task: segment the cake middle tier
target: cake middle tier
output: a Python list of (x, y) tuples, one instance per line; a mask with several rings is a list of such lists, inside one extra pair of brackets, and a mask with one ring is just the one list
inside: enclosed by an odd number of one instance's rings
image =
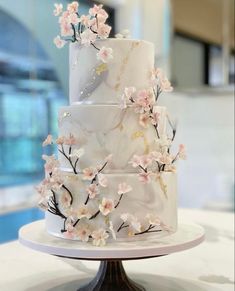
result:
[[(156, 129), (151, 124), (146, 128), (141, 125), (139, 119), (139, 114), (135, 113), (134, 108), (130, 106), (123, 110), (117, 105), (89, 105), (82, 104), (78, 105), (73, 105), (61, 108), (59, 112), (59, 136), (69, 137), (71, 135), (75, 137), (71, 150), (69, 145), (64, 145), (64, 155), (59, 150), (59, 159), (61, 168), (72, 171), (70, 161), (66, 156), (73, 156), (73, 151), (83, 148), (85, 152), (81, 157), (76, 166), (77, 173), (85, 168), (95, 166), (102, 164), (106, 157), (112, 154), (112, 159), (105, 169), (105, 173), (114, 172), (139, 172), (129, 163), (134, 155), (143, 155), (158, 149), (158, 139)], [(164, 135), (166, 130), (166, 111), (165, 107), (154, 106), (153, 111), (159, 113), (158, 132), (160, 136)]]

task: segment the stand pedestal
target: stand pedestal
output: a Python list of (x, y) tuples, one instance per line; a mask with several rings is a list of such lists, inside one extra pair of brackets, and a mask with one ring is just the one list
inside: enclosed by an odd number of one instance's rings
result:
[(106, 261), (101, 261), (98, 272), (94, 279), (89, 283), (85, 286), (78, 289), (77, 291), (121, 291), (119, 290), (126, 291), (145, 291), (145, 288), (139, 285), (133, 281), (129, 278), (128, 277), (125, 271), (123, 266), (122, 261), (118, 260), (104, 260)]
[(58, 238), (47, 233), (45, 229), (45, 220), (40, 220), (24, 226), (19, 230), (19, 242), (32, 249), (42, 252), (61, 257), (71, 258), (83, 260), (97, 260), (101, 262), (98, 272), (94, 279), (84, 287), (80, 287), (77, 291), (144, 291), (145, 288), (132, 281), (126, 274), (122, 264), (122, 260), (137, 260), (161, 256), (189, 249), (198, 245), (204, 240), (204, 229), (196, 224), (180, 224), (176, 233), (162, 238), (152, 237), (142, 241), (127, 241), (123, 242), (117, 241), (110, 243), (103, 247), (96, 247), (89, 243), (85, 243)]

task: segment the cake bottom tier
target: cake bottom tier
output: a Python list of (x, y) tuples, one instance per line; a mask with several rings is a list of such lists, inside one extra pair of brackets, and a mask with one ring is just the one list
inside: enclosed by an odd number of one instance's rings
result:
[(81, 240), (85, 242), (93, 241), (94, 245), (101, 245), (113, 239), (122, 240), (144, 240), (149, 236), (156, 235), (160, 237), (175, 232), (177, 228), (177, 178), (175, 173), (165, 172), (152, 176), (150, 181), (146, 183), (141, 182), (139, 174), (104, 174), (96, 176), (95, 179), (85, 181), (82, 175), (63, 172), (63, 185), (56, 190), (52, 190), (52, 194), (48, 199), (48, 210), (46, 213), (46, 228), (49, 233), (55, 236), (75, 240)]

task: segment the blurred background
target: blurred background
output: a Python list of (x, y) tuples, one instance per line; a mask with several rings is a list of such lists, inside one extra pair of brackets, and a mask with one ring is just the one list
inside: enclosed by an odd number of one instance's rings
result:
[[(166, 105), (178, 123), (177, 142), (187, 144), (188, 160), (179, 164), (179, 206), (183, 207), (227, 211), (234, 210), (234, 46), (234, 0), (107, 0), (102, 2), (110, 15), (109, 24), (113, 26), (112, 35), (128, 27), (133, 38), (149, 40), (154, 43), (156, 50), (155, 60), (157, 65), (165, 70), (175, 89), (174, 93), (161, 95), (160, 105)], [(58, 50), (53, 43), (53, 38), (59, 33), (59, 26), (52, 12), (55, 0), (0, 0), (0, 176), (0, 243), (16, 239), (18, 229), (21, 225), (43, 217), (43, 213), (35, 207), (37, 199), (34, 187), (43, 177), (42, 149), (41, 144), (48, 133), (57, 134), (57, 108), (68, 103), (68, 48)], [(85, 14), (94, 1), (79, 0), (81, 11)], [(65, 7), (69, 1), (60, 1)]]

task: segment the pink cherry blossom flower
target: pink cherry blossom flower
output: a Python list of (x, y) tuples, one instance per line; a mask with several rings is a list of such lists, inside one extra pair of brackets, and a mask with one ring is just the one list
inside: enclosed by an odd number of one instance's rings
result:
[(172, 88), (171, 84), (167, 78), (166, 77), (160, 80), (160, 87), (162, 92), (172, 92), (173, 90), (173, 86)]
[(66, 223), (66, 232), (64, 232), (64, 237), (69, 239), (73, 239), (76, 235), (75, 233), (75, 229), (72, 223), (70, 222), (68, 223)]
[(62, 25), (64, 23), (70, 23), (68, 21), (70, 13), (68, 11), (64, 11), (60, 17), (59, 18), (59, 24)]
[(80, 36), (81, 36), (81, 44), (85, 46), (90, 46), (91, 43), (95, 42), (96, 38), (96, 34), (91, 31), (90, 29), (87, 29), (83, 32), (82, 32)]
[(57, 48), (63, 48), (64, 46), (67, 42), (65, 40), (61, 39), (61, 38), (59, 35), (55, 37), (54, 40), (54, 44), (55, 44)]
[(151, 165), (152, 161), (151, 157), (148, 155), (143, 155), (139, 157), (139, 165), (144, 169), (145, 169), (149, 166)]
[(99, 24), (97, 31), (99, 38), (104, 39), (108, 38), (109, 35), (111, 30), (111, 26), (110, 26), (106, 24), (101, 24), (100, 26)]
[(63, 136), (59, 137), (56, 139), (56, 144), (60, 145), (59, 144), (61, 145), (64, 144), (65, 140), (65, 137)]
[(87, 168), (83, 169), (83, 180), (93, 180), (97, 174), (98, 173), (96, 168), (92, 167)]
[(109, 199), (103, 198), (101, 204), (99, 205), (99, 209), (101, 213), (105, 216), (106, 216), (114, 210), (114, 201), (111, 199)]
[(149, 114), (147, 113), (143, 113), (145, 114), (140, 114), (139, 119), (139, 123), (142, 127), (147, 128), (149, 127), (150, 119)]
[(63, 5), (62, 4), (58, 4), (56, 3), (54, 4), (55, 8), (53, 12), (55, 16), (58, 16), (62, 13), (63, 9)]
[(121, 195), (129, 192), (132, 191), (132, 187), (125, 182), (121, 183), (118, 185), (118, 194)]
[(92, 16), (96, 16), (102, 8), (104, 6), (102, 4), (98, 5), (94, 4), (94, 6), (93, 7), (89, 9), (89, 14)]
[(173, 164), (169, 164), (171, 165), (166, 165), (165, 167), (165, 171), (170, 172), (171, 172), (175, 173), (176, 171), (176, 166)]
[(98, 246), (105, 246), (106, 242), (106, 241), (109, 236), (105, 229), (100, 228), (100, 229), (97, 230), (92, 232), (91, 237), (92, 235), (93, 241), (93, 245)]
[(162, 154), (161, 153), (156, 151), (153, 151), (149, 153), (149, 157), (151, 160), (152, 161), (158, 161), (160, 158)]
[(155, 101), (153, 93), (151, 90), (142, 90), (137, 93), (137, 97), (135, 101), (135, 107), (136, 105), (135, 111), (140, 113), (144, 113), (145, 111), (149, 111), (150, 109), (150, 107), (152, 107)]
[(80, 220), (82, 218), (86, 218), (88, 219), (92, 216), (89, 209), (87, 205), (83, 205), (79, 207), (77, 211), (77, 216)]
[(120, 104), (122, 109), (128, 108), (127, 107), (127, 102), (128, 104), (131, 100), (132, 99), (133, 101), (133, 96), (136, 91), (136, 88), (134, 87), (126, 87), (124, 90), (124, 92), (122, 96), (121, 97), (121, 104)]
[(68, 21), (63, 21), (61, 24), (61, 36), (65, 36), (64, 37), (68, 36), (72, 36), (74, 33), (72, 28), (71, 23), (67, 22)]
[(129, 213), (124, 213), (121, 215), (121, 219), (125, 222), (129, 223), (131, 228), (133, 229), (131, 230), (130, 230), (133, 234), (133, 236), (135, 231), (140, 232), (141, 230), (141, 223), (139, 222), (137, 217)]
[(58, 160), (56, 160), (55, 155), (50, 156), (44, 155), (42, 157), (46, 162), (44, 166), (45, 169), (47, 173), (49, 173), (53, 172), (54, 169), (59, 167), (60, 165)]
[(75, 13), (73, 13), (69, 15), (69, 20), (67, 21), (74, 25), (77, 25), (79, 23), (80, 19), (79, 19), (77, 14)]
[(91, 234), (91, 230), (90, 230), (88, 225), (82, 225), (80, 224), (77, 228), (76, 232), (77, 236), (79, 239), (80, 240), (84, 242), (88, 242), (89, 238)]
[(48, 135), (46, 139), (43, 141), (42, 145), (43, 147), (49, 145), (50, 145), (54, 142), (53, 141), (52, 135)]
[(70, 134), (68, 138), (65, 138), (64, 143), (64, 144), (68, 145), (72, 146), (70, 145), (76, 145), (74, 144), (78, 143), (78, 141), (74, 136), (73, 134)]
[(169, 153), (165, 152), (159, 157), (158, 162), (160, 162), (162, 164), (170, 165), (172, 163), (173, 159), (173, 158)]
[(90, 26), (90, 15), (81, 15), (80, 20), (81, 24), (82, 24), (87, 27)]
[(109, 224), (109, 229), (111, 233), (114, 240), (118, 239), (116, 238), (116, 234), (114, 230), (112, 221), (110, 221)]
[(103, 61), (101, 62), (106, 63), (110, 60), (113, 59), (113, 54), (112, 56), (113, 51), (112, 48), (110, 48), (102, 47), (97, 54), (97, 59)]
[(54, 168), (54, 169), (51, 174), (50, 176), (50, 180), (51, 188), (53, 188), (55, 190), (59, 190), (64, 183), (65, 182), (65, 178), (63, 174), (59, 168)]
[(66, 208), (70, 206), (71, 202), (71, 198), (69, 194), (67, 193), (69, 192), (63, 191), (60, 195), (59, 202), (60, 200), (60, 206), (61, 204), (62, 208)]
[(185, 145), (181, 144), (179, 146), (178, 157), (181, 159), (186, 160), (187, 156), (186, 155), (186, 150)]
[(47, 211), (48, 209), (48, 199), (47, 199), (44, 198), (40, 199), (38, 203), (38, 207), (44, 211)]
[(108, 185), (108, 181), (107, 176), (103, 175), (105, 174), (99, 173), (98, 176), (98, 181), (99, 185), (103, 187), (107, 187)]
[(141, 161), (139, 160), (141, 160), (140, 156), (136, 155), (134, 155), (132, 159), (127, 163), (132, 164), (132, 167), (136, 168), (137, 167), (140, 165)]
[(87, 194), (88, 192), (89, 198), (93, 199), (100, 193), (99, 189), (96, 184), (93, 184), (89, 185), (86, 189)]
[(159, 217), (153, 214), (148, 213), (146, 216), (147, 221), (148, 219), (149, 224), (153, 225), (154, 226), (159, 226), (161, 225), (161, 221)]
[(139, 180), (141, 182), (144, 184), (147, 184), (151, 182), (151, 172), (140, 172), (142, 173), (138, 174)]
[(67, 5), (67, 10), (70, 14), (75, 13), (78, 11), (79, 3), (77, 1), (73, 1), (73, 2)]

